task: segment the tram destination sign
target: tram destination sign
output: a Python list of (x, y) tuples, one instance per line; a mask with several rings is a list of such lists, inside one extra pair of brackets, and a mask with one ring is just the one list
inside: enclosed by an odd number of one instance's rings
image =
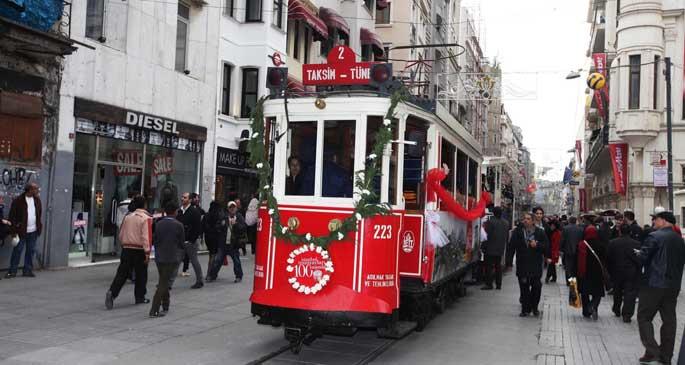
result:
[(326, 64), (304, 64), (302, 70), (302, 79), (304, 85), (364, 85), (369, 84), (372, 62), (356, 62), (356, 55), (351, 48), (344, 46), (336, 46), (329, 52)]

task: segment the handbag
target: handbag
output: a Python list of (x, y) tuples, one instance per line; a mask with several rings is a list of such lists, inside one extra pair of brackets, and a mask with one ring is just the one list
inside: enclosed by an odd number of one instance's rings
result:
[(587, 248), (588, 248), (599, 264), (601, 268), (603, 277), (603, 282), (604, 286), (607, 291), (611, 290), (612, 288), (610, 277), (608, 272), (602, 263), (599, 257), (586, 240), (582, 241), (584, 242)]
[(6, 244), (8, 243), (12, 246), (10, 247), (17, 247), (20, 240), (18, 235), (16, 234), (10, 234), (12, 235), (7, 235), (4, 240), (5, 245)]

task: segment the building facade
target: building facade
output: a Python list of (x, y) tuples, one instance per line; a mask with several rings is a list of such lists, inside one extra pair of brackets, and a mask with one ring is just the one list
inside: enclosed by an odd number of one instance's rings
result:
[[(57, 146), (57, 131), (61, 108), (60, 91), (64, 62), (83, 50), (75, 47), (69, 33), (71, 7), (62, 1), (0, 1), (0, 167), (2, 174), (0, 181), (0, 215), (6, 219), (11, 208), (12, 200), (22, 194), (28, 183), (37, 183), (41, 189), (41, 198), (43, 205), (42, 222), (45, 228), (55, 224), (70, 224), (51, 212), (55, 202), (60, 200), (62, 193), (59, 189), (60, 155)], [(51, 244), (52, 230), (44, 229), (36, 245), (36, 259), (40, 265), (49, 265), (54, 248)], [(12, 245), (5, 245), (0, 248), (0, 269), (8, 268)]]

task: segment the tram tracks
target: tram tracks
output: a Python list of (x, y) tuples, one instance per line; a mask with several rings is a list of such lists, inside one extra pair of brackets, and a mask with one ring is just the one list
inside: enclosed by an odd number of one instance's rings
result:
[(402, 339), (394, 339), (378, 338), (375, 331), (360, 331), (352, 337), (326, 336), (318, 339), (309, 346), (304, 346), (298, 354), (292, 352), (293, 345), (285, 345), (272, 352), (250, 362), (246, 365), (279, 364), (284, 363), (306, 365), (316, 365), (339, 364), (343, 361), (347, 361), (351, 365), (368, 365)]

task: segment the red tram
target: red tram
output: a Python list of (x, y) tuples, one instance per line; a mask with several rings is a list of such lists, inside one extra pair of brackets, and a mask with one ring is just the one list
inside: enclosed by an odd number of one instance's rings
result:
[(468, 210), (480, 195), (481, 146), (440, 105), (427, 108), (408, 102), (397, 104), (393, 120), (383, 119), (392, 100), (367, 91), (349, 91), (342, 94), (330, 95), (324, 100), (306, 96), (267, 100), (264, 104), (265, 126), (273, 169), (273, 196), (277, 199), (281, 225), (294, 232), (316, 236), (327, 235), (353, 212), (359, 192), (353, 184), (354, 172), (364, 170), (377, 131), (390, 123), (394, 135), (382, 157), (382, 173), (374, 180), (373, 187), (382, 202), (389, 204), (391, 214), (374, 216), (358, 220), (357, 229), (325, 249), (307, 243), (295, 244), (277, 238), (274, 232), (274, 222), (267, 207), (260, 209), (251, 310), (260, 319), (258, 323), (285, 327), (286, 338), (299, 345), (308, 333), (315, 336), (324, 332), (351, 333), (358, 328), (375, 328), (387, 336), (400, 336), (399, 323), (412, 323), (420, 329), (449, 303), (464, 292), (463, 279), (467, 270), (478, 258), (480, 235), (480, 219), (460, 220), (442, 209), (440, 200), (431, 202), (427, 193), (427, 171), (445, 164), (451, 169), (441, 184), (448, 191), (459, 192), (452, 197)]

